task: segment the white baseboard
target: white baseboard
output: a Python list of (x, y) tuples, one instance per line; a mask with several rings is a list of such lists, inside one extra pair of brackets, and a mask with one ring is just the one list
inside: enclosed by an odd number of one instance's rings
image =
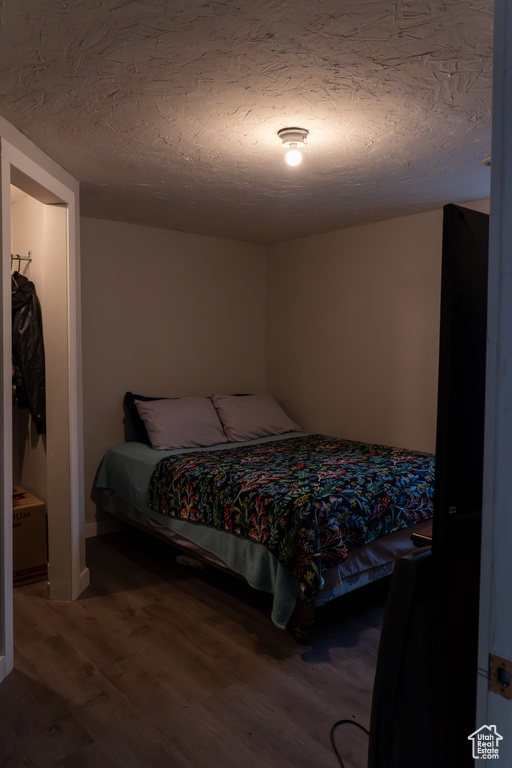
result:
[(90, 575), (89, 568), (85, 567), (80, 575), (79, 582), (79, 595), (89, 586), (90, 582)]
[(85, 526), (85, 538), (95, 537), (117, 531), (123, 530), (123, 525), (115, 519), (110, 520), (104, 520), (96, 522), (88, 523)]

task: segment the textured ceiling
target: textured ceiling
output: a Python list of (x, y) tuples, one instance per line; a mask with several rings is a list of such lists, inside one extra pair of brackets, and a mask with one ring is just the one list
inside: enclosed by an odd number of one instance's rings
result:
[[(268, 243), (484, 197), (489, 195), (489, 169), (480, 163), (490, 152), (490, 132), (493, 0), (375, 0), (371, 1), (319, 0), (3, 0), (0, 22), (0, 113), (80, 180), (82, 214), (257, 242)], [(278, 129), (296, 125), (310, 130), (303, 163), (295, 169), (285, 165)]]

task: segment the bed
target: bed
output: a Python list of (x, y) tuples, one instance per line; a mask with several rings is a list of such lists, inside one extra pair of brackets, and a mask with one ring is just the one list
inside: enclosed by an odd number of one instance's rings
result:
[(270, 396), (215, 396), (211, 398), (147, 398), (129, 393), (124, 397), (134, 424), (136, 439), (111, 447), (104, 457), (97, 478), (105, 510), (132, 526), (141, 527), (166, 539), (179, 548), (243, 577), (253, 588), (272, 593), (272, 622), (284, 630), (300, 608), (304, 624), (307, 610), (391, 573), (395, 559), (412, 550), (411, 533), (427, 527), (433, 512), (434, 455), (385, 446), (370, 445), (301, 431)]

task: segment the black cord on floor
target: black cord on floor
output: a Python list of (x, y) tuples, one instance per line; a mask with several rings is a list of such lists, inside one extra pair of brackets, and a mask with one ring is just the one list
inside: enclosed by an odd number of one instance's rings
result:
[(349, 724), (355, 726), (363, 731), (369, 736), (369, 731), (357, 721), (348, 719), (344, 719), (336, 722), (332, 727), (330, 733), (330, 738), (332, 746), (341, 767), (341, 768), (345, 768), (345, 765), (338, 750), (334, 740), (334, 735), (335, 731), (338, 727), (342, 725)]

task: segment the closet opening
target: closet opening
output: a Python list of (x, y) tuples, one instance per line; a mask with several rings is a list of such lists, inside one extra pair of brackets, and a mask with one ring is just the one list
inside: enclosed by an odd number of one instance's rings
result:
[[(83, 514), (83, 428), (82, 405), (79, 218), (79, 184), (75, 179), (8, 124), (0, 120), (0, 181), (2, 264), (0, 280), (3, 311), (0, 338), (1, 373), (0, 380), (0, 430), (4, 439), (0, 442), (0, 682), (10, 673), (14, 663), (13, 626), (13, 480), (23, 484), (45, 503), (48, 526), (48, 560), (49, 598), (74, 601), (89, 584), (89, 572), (85, 564), (85, 544)], [(11, 254), (21, 256), (12, 265), (28, 271), (40, 298), (45, 346), (46, 436), (39, 435), (23, 411), (13, 414), (12, 391), (12, 302)], [(16, 431), (13, 436), (13, 415)], [(31, 261), (25, 259), (31, 251)]]
[(58, 478), (52, 477), (55, 444), (63, 414), (55, 401), (63, 384), (67, 384), (67, 317), (66, 274), (67, 252), (67, 212), (65, 203), (33, 183), (23, 173), (11, 173), (10, 197), (11, 207), (11, 284), (13, 363), (12, 458), (13, 478), (13, 586), (49, 579), (55, 554), (52, 540), (52, 512), (58, 500), (60, 484), (67, 485), (66, 471), (61, 471)]
[[(11, 289), (11, 333), (13, 329), (12, 479), (16, 493), (26, 493), (18, 502), (13, 494), (13, 585), (49, 580), (49, 597), (57, 599), (74, 599), (83, 587), (83, 580), (78, 589), (73, 582), (73, 552), (78, 510), (74, 508), (73, 501), (78, 492), (73, 477), (73, 393), (70, 328), (74, 309), (69, 287), (69, 206), (65, 201), (16, 168), (11, 165), (10, 188)], [(40, 309), (44, 362), (42, 368), (36, 353), (37, 341), (32, 344), (27, 365), (30, 370), (31, 359), (38, 371), (31, 370), (32, 382), (37, 379), (35, 388), (44, 387), (44, 413), (25, 395), (18, 365), (14, 348), (18, 328), (16, 310), (21, 302), (13, 303), (19, 285), (36, 295), (35, 303)], [(24, 331), (34, 334), (35, 324), (32, 317)], [(43, 567), (42, 559), (47, 560), (47, 573)], [(17, 382), (21, 390), (21, 398), (17, 391)], [(46, 549), (47, 558), (40, 553)]]
[(11, 183), (10, 190), (11, 216), (11, 310), (12, 332), (12, 467), (13, 503), (13, 587), (47, 579), (48, 548), (47, 543), (47, 489), (46, 466), (47, 462), (45, 372), (45, 341), (42, 322), (42, 313), (45, 306), (44, 291), (45, 205)]

